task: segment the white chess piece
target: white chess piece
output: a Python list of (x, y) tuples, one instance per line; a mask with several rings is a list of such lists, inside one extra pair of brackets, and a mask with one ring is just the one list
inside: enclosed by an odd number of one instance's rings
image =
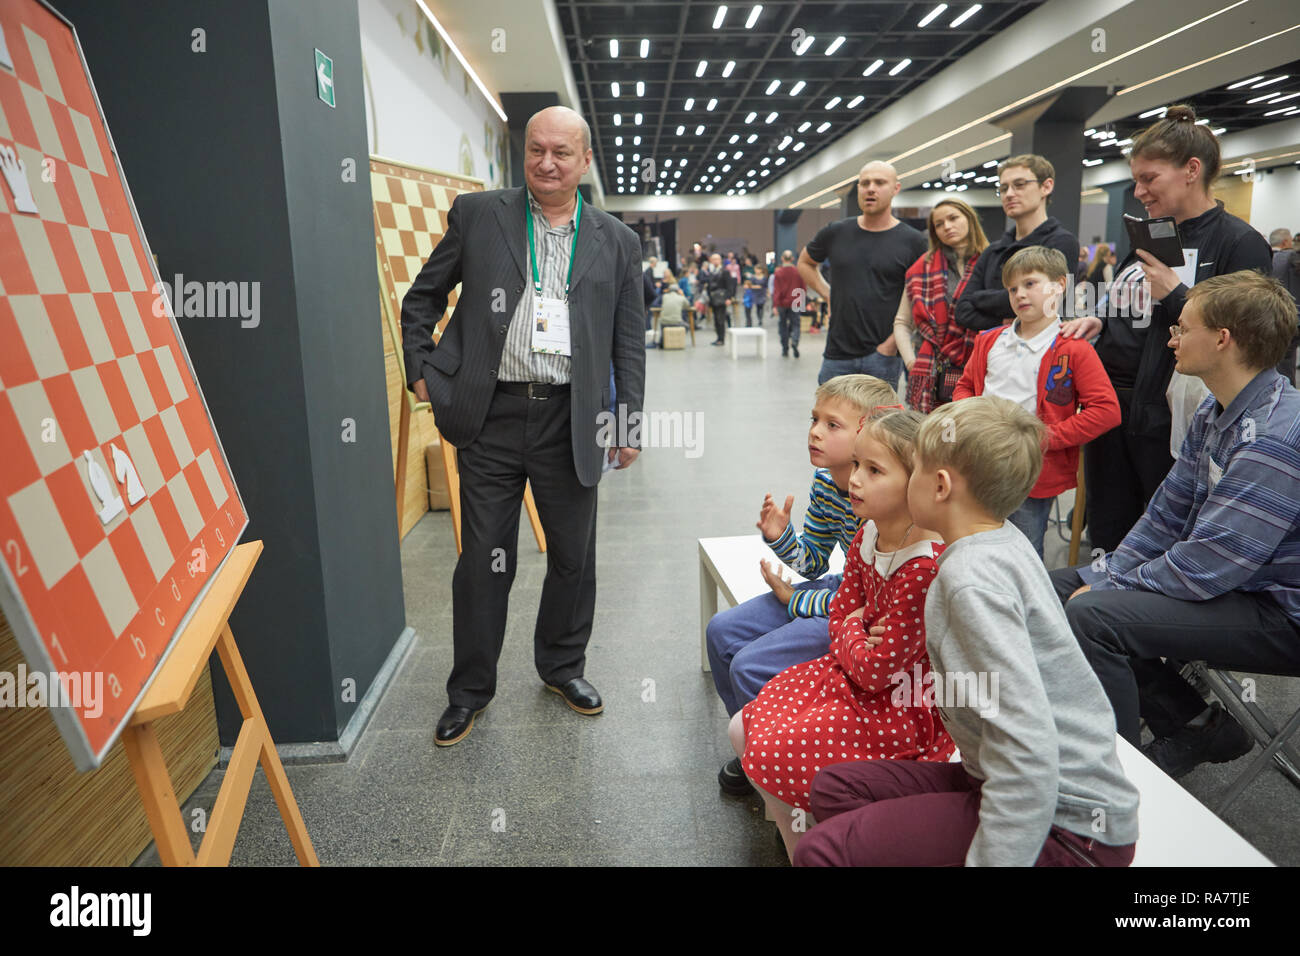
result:
[(103, 506), (97, 513), (102, 524), (108, 524), (124, 510), (125, 504), (114, 488), (108, 476), (88, 449), (82, 453), (86, 463), (87, 475), (93, 491)]
[(0, 169), (13, 197), (15, 209), (19, 212), (37, 214), (38, 210), (33, 198), (29, 182), (27, 178), (25, 162), (17, 156), (12, 146), (0, 146)]
[(127, 500), (130, 505), (135, 505), (145, 498), (146, 494), (134, 465), (130, 458), (114, 444), (110, 444), (110, 449), (112, 456), (115, 475), (119, 482), (126, 482), (127, 490)]

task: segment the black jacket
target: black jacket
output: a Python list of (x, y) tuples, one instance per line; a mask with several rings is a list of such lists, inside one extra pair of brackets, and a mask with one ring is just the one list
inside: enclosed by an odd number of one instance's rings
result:
[(708, 301), (711, 307), (724, 305), (727, 299), (734, 299), (736, 295), (736, 281), (724, 266), (716, 273), (705, 271), (700, 271), (700, 279)]
[[(979, 331), (994, 328), (1015, 314), (1001, 279), (1002, 266), (1016, 252), (1026, 247), (1039, 245), (1058, 250), (1065, 255), (1067, 264), (1076, 263), (1079, 252), (1079, 241), (1053, 217), (1049, 217), (1023, 239), (1016, 240), (1014, 226), (986, 248), (977, 261), (961, 297), (956, 303), (955, 320), (962, 327)], [(1062, 301), (1062, 317), (1071, 316), (1073, 303)]]
[[(1110, 366), (1117, 349), (1140, 350), (1135, 380), (1124, 417), (1126, 430), (1132, 435), (1168, 439), (1172, 423), (1166, 393), (1175, 365), (1173, 351), (1168, 347), (1170, 327), (1178, 323), (1188, 290), (1186, 285), (1180, 284), (1161, 302), (1153, 304), (1149, 323), (1139, 336), (1134, 333), (1131, 317), (1109, 316), (1105, 303), (1100, 303), (1097, 310), (1103, 326), (1095, 345), (1104, 367), (1114, 377)], [(1272, 254), (1266, 239), (1246, 222), (1226, 212), (1221, 205), (1178, 225), (1184, 247), (1198, 249), (1196, 282), (1213, 276), (1251, 269), (1268, 274), (1272, 264)], [(1131, 250), (1114, 272), (1117, 278), (1130, 264), (1139, 261), (1135, 251)], [(1127, 328), (1111, 328), (1117, 323), (1127, 323)]]

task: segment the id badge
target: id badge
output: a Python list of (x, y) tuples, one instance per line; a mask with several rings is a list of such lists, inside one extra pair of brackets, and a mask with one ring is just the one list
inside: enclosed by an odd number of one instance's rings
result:
[(534, 353), (556, 354), (567, 356), (571, 356), (569, 316), (567, 303), (561, 299), (543, 296), (539, 297), (534, 297), (532, 340), (531, 347)]

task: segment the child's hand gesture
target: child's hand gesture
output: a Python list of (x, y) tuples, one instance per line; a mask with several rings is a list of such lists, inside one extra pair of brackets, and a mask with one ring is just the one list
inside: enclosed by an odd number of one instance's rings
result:
[(772, 497), (769, 493), (765, 496), (757, 526), (767, 541), (774, 541), (778, 539), (789, 523), (794, 500), (794, 495), (787, 496), (784, 507), (778, 510)]
[(765, 581), (771, 589), (774, 596), (784, 605), (788, 605), (794, 589), (790, 581), (785, 578), (779, 571), (769, 566), (767, 560), (763, 559), (760, 562), (760, 569)]

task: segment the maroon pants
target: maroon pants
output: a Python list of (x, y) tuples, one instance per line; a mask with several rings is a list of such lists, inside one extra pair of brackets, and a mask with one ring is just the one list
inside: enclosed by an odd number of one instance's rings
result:
[[(817, 773), (811, 789), (811, 810), (818, 823), (800, 839), (793, 861), (795, 866), (962, 866), (979, 823), (980, 782), (968, 774), (960, 763), (877, 760), (832, 765)], [(1135, 845), (1109, 846), (1053, 826), (1036, 862), (1035, 866), (1128, 866), (1133, 860)]]

